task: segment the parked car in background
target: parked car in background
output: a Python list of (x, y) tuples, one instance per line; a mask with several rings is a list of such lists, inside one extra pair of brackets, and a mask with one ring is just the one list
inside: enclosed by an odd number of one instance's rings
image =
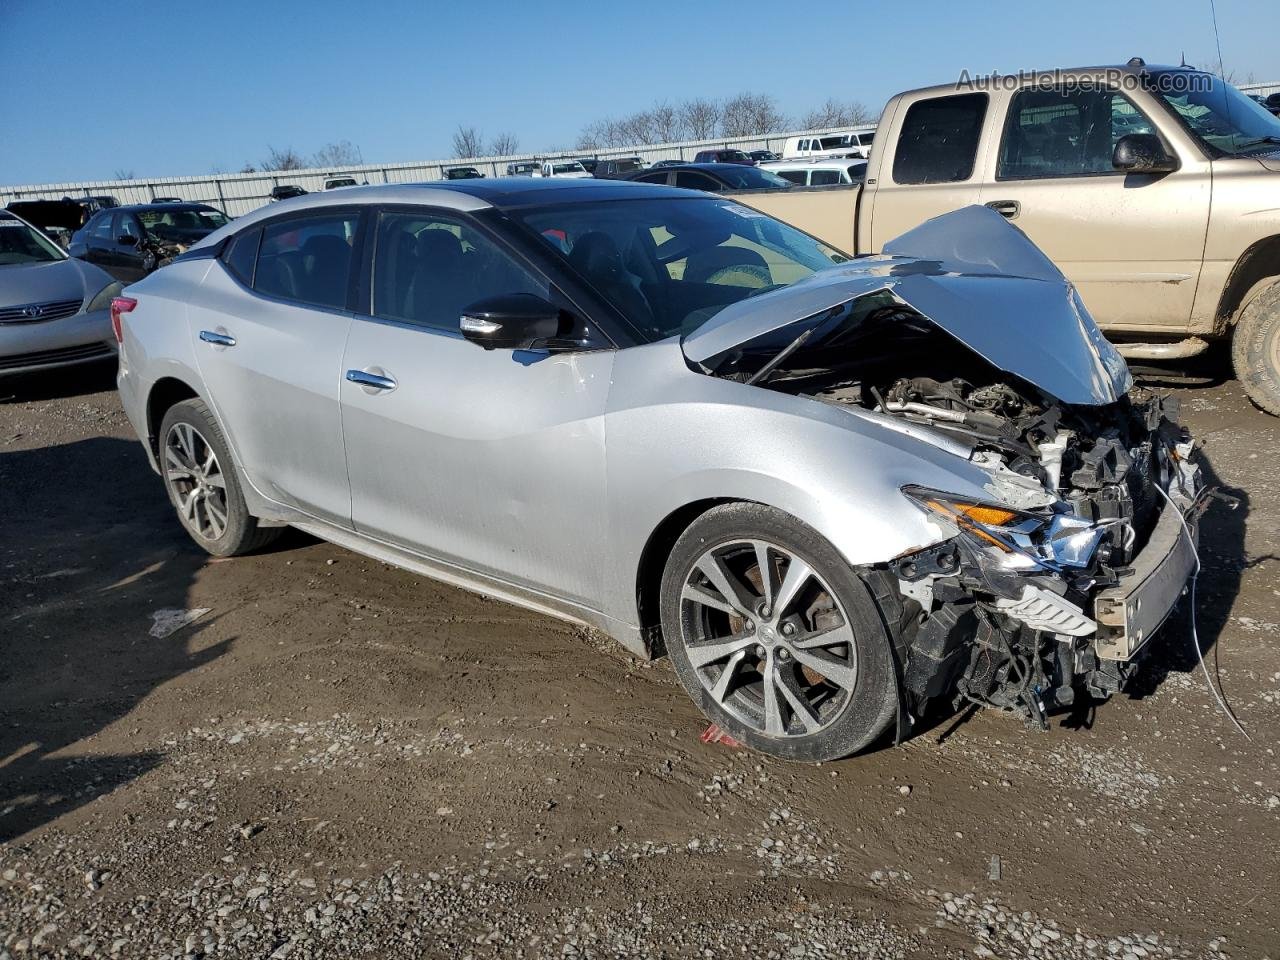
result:
[(576, 179), (592, 178), (592, 174), (586, 170), (579, 161), (571, 159), (561, 159), (559, 160), (549, 160), (544, 162), (541, 167), (541, 176), (545, 178)]
[[(1203, 491), (1191, 440), (1156, 398), (1131, 393), (1131, 374), (1052, 263), (994, 211), (975, 206), (948, 214), (889, 243), (886, 255), (854, 261), (803, 232), (723, 197), (635, 184), (540, 179), (368, 187), (253, 211), (117, 298), (120, 401), (183, 526), (198, 546), (217, 557), (258, 550), (289, 524), (375, 559), (608, 632), (639, 657), (666, 652), (697, 707), (735, 739), (776, 757), (819, 762), (863, 749), (891, 730), (904, 737), (931, 704), (983, 704), (1047, 729), (1046, 712), (1119, 692), (1141, 668), (1132, 656), (1155, 636), (1195, 568), (1195, 530)], [(1134, 464), (1138, 483), (1111, 482), (1120, 464)]]
[(638, 156), (601, 159), (593, 173), (594, 177), (604, 179), (628, 179), (630, 175), (646, 168), (644, 161)]
[(71, 255), (97, 265), (118, 279), (130, 283), (142, 278), (228, 222), (224, 214), (210, 206), (191, 203), (164, 203), (125, 206), (99, 211), (73, 237), (68, 251)]
[(727, 148), (701, 150), (696, 154), (693, 163), (728, 163), (754, 166), (756, 161), (742, 150)]
[(57, 200), (32, 200), (11, 202), (7, 207), (10, 212), (44, 232), (64, 249), (69, 246), (72, 235), (80, 228), (84, 221), (84, 210), (80, 204), (68, 197)]
[(580, 163), (587, 172), (593, 174), (598, 166), (599, 162), (598, 158), (577, 158), (577, 162)]
[(529, 161), (521, 161), (509, 163), (506, 168), (506, 175), (511, 176), (528, 177), (541, 176), (540, 164), (536, 161), (531, 160)]
[(181, 197), (156, 197), (151, 201), (154, 203), (181, 203), (185, 202)]
[(309, 192), (298, 185), (285, 184), (275, 186), (270, 190), (269, 198), (272, 202), (284, 200), (305, 195)]
[(664, 159), (653, 162), (648, 169), (658, 169), (667, 167), (680, 166), (686, 165), (689, 161), (677, 159)]
[(853, 160), (847, 159), (822, 159), (779, 161), (762, 164), (761, 169), (767, 170), (799, 186), (820, 186), (860, 182), (864, 181), (867, 164), (866, 160)]
[(874, 132), (851, 132), (844, 133), (802, 136), (788, 138), (784, 144), (782, 159), (789, 159), (821, 157), (837, 158), (852, 157), (864, 159), (868, 157), (874, 136)]
[(359, 185), (356, 179), (350, 176), (336, 176), (324, 179), (323, 190), (329, 190), (352, 187)]
[(1280, 115), (1280, 92), (1269, 95), (1264, 102), (1263, 105), (1268, 111), (1275, 115)]
[(39, 230), (9, 210), (0, 210), (0, 375), (18, 373), (114, 357), (117, 344), (111, 328), (110, 303), (120, 293), (123, 285), (96, 266), (70, 257)]
[[(886, 105), (862, 190), (744, 194), (742, 200), (850, 253), (879, 253), (890, 239), (939, 214), (980, 202), (1018, 225), (1072, 281), (1088, 309), (1124, 356), (1148, 361), (1186, 358), (1205, 352), (1212, 341), (1230, 339), (1233, 365), (1247, 395), (1262, 409), (1280, 416), (1280, 120), (1222, 79), (1191, 68), (1155, 66), (1136, 58), (1123, 66), (1071, 69), (1003, 78), (986, 90), (958, 90), (949, 84), (898, 94)], [(1116, 75), (1124, 78), (1123, 90), (1113, 89)]]
[(764, 149), (753, 150), (748, 152), (749, 157), (758, 164), (761, 163), (782, 160), (781, 156), (773, 151)]
[(454, 180), (477, 179), (484, 178), (485, 175), (473, 166), (459, 166), (457, 167), (445, 168), (443, 177), (447, 180)]
[(786, 189), (792, 186), (790, 182), (769, 171), (736, 163), (701, 163), (666, 167), (634, 174), (627, 179), (644, 183), (668, 185), (676, 187), (712, 192)]

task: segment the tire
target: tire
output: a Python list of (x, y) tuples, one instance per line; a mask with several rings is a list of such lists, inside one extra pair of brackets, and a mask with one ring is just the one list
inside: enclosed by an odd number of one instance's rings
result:
[(1280, 417), (1280, 281), (1265, 289), (1251, 300), (1240, 315), (1232, 336), (1232, 360), (1235, 373), (1252, 402), (1266, 412)]
[(159, 460), (166, 490), (182, 525), (195, 542), (208, 553), (222, 557), (242, 555), (262, 548), (277, 538), (282, 528), (262, 528), (247, 509), (228, 446), (214, 417), (202, 400), (195, 398), (177, 403), (166, 412), (159, 432)]
[[(814, 762), (842, 758), (870, 746), (889, 726), (898, 712), (898, 693), (891, 643), (880, 609), (866, 583), (824, 538), (786, 513), (757, 503), (734, 503), (713, 508), (697, 518), (672, 547), (661, 583), (660, 610), (665, 644), (682, 685), (706, 717), (747, 746), (779, 758)], [(770, 597), (783, 608), (774, 611), (760, 605)], [(761, 567), (772, 570), (767, 591)], [(730, 590), (737, 595), (725, 604)]]

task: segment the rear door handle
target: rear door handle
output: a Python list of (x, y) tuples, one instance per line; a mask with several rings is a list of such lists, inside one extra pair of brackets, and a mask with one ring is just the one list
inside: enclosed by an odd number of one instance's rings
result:
[(216, 345), (228, 347), (235, 346), (236, 342), (235, 338), (227, 334), (220, 333), (213, 331), (203, 330), (199, 332), (199, 339), (204, 342)]
[(380, 390), (393, 390), (397, 385), (397, 381), (391, 377), (356, 369), (346, 370), (345, 377), (347, 381), (358, 384), (362, 386)]
[(1010, 201), (992, 201), (985, 204), (985, 206), (989, 207), (1008, 219), (1013, 219), (1017, 218), (1020, 212), (1020, 201), (1008, 200)]

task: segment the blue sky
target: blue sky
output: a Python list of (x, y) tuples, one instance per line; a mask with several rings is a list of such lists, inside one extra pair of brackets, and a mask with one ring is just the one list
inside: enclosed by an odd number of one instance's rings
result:
[[(108, 178), (121, 169), (143, 176), (202, 174), (258, 161), (272, 145), (310, 153), (329, 142), (346, 139), (359, 146), (367, 163), (447, 158), (453, 129), (474, 124), (488, 136), (511, 130), (525, 151), (571, 146), (586, 122), (689, 96), (725, 97), (745, 89), (771, 93), (785, 113), (796, 115), (830, 97), (861, 100), (875, 111), (898, 89), (952, 80), (960, 74), (1122, 61), (1137, 53), (1152, 62), (1206, 63), (1216, 55), (1208, 0), (1165, 0), (1155, 3), (1078, 0), (1074, 3), (844, 2), (693, 0), (671, 3), (536, 0), (427, 3), (258, 0), (138, 0), (111, 4), (84, 0), (0, 0), (0, 60), (5, 66), (0, 105), (0, 185)], [(1224, 60), (1239, 79), (1280, 80), (1280, 1), (1217, 0)]]

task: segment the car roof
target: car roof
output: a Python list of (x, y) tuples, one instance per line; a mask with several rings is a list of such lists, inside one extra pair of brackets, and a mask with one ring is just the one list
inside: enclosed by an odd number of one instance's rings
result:
[(913, 98), (920, 94), (986, 92), (992, 89), (1003, 90), (1012, 90), (1027, 86), (1047, 85), (1051, 88), (1067, 81), (1086, 79), (1093, 81), (1109, 81), (1119, 74), (1137, 77), (1147, 74), (1171, 71), (1185, 71), (1191, 73), (1204, 73), (1208, 71), (1190, 67), (1145, 63), (1135, 58), (1136, 62), (1122, 64), (1050, 69), (1024, 72), (1016, 75), (973, 75), (970, 82), (953, 82), (905, 91), (894, 98)]
[(663, 170), (669, 171), (689, 169), (713, 173), (732, 173), (739, 176), (744, 168), (744, 164), (732, 163), (700, 162), (685, 162), (677, 165), (662, 167)]
[(167, 202), (123, 205), (115, 208), (105, 208), (99, 213), (108, 212), (139, 212), (151, 210), (162, 210), (167, 212), (189, 210), (212, 210), (216, 212), (220, 212), (210, 205), (192, 201), (182, 201), (180, 202)]

